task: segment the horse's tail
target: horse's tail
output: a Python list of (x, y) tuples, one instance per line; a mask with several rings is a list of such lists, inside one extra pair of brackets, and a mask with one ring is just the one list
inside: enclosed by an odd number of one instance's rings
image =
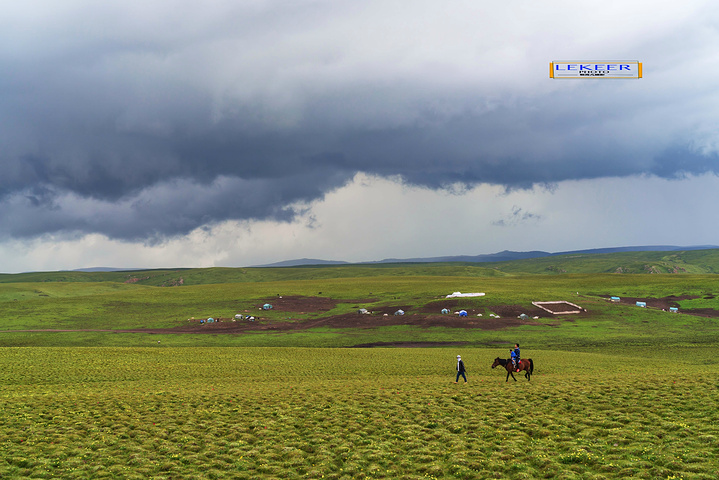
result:
[(530, 367), (530, 374), (533, 374), (534, 364), (533, 366), (533, 361), (530, 357), (529, 361)]

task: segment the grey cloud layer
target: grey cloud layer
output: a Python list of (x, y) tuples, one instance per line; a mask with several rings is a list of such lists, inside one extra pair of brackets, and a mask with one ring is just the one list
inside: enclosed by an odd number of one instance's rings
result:
[[(631, 44), (644, 55), (646, 78), (638, 81), (569, 83), (547, 79), (547, 62), (574, 54), (561, 41), (536, 28), (545, 13), (520, 10), (518, 15), (501, 6), (485, 12), (469, 2), (449, 11), (419, 1), (409, 13), (404, 2), (370, 2), (361, 8), (353, 2), (257, 2), (252, 3), (216, 2), (199, 11), (188, 5), (170, 9), (130, 2), (123, 7), (77, 2), (42, 13), (16, 8), (1, 25), (0, 86), (0, 227), (6, 236), (31, 237), (50, 232), (98, 232), (120, 239), (151, 239), (186, 233), (200, 226), (229, 219), (290, 219), (301, 206), (348, 182), (357, 172), (400, 177), (406, 182), (438, 189), (454, 184), (492, 183), (517, 188), (572, 179), (651, 174), (671, 178), (694, 173), (718, 172), (716, 123), (719, 95), (709, 82), (697, 81), (690, 90), (681, 77), (706, 62), (718, 42), (715, 31), (692, 32), (688, 26), (717, 16), (700, 1), (684, 5), (684, 17), (664, 13), (644, 30), (661, 48), (653, 49), (644, 39)], [(496, 19), (514, 15), (516, 25), (504, 33), (505, 43), (497, 43)], [(683, 45), (666, 46), (664, 40), (682, 31)], [(672, 63), (681, 51), (687, 69), (678, 73)], [(594, 54), (598, 46), (589, 43), (586, 55)], [(615, 54), (631, 55), (615, 46)]]

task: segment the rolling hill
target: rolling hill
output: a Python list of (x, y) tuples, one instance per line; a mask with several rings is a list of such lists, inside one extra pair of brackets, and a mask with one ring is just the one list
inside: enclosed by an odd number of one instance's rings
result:
[(609, 253), (573, 253), (515, 260), (478, 263), (474, 262), (403, 262), (395, 263), (307, 265), (279, 267), (262, 267), (232, 268), (228, 267), (161, 269), (126, 271), (100, 271), (86, 272), (78, 271), (38, 272), (15, 274), (0, 274), (0, 283), (39, 282), (109, 282), (168, 287), (190, 285), (259, 282), (383, 276), (438, 276), (491, 277), (530, 274), (554, 275), (567, 273), (578, 274), (606, 273), (623, 274), (719, 274), (719, 249), (699, 250), (655, 251), (636, 251)]

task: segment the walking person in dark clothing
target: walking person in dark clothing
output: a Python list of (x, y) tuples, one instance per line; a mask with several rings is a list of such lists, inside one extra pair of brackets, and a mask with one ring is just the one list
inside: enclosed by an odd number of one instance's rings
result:
[(465, 383), (467, 383), (467, 380), (465, 366), (463, 361), (462, 360), (460, 355), (458, 355), (457, 358), (457, 374), (455, 384), (458, 383), (458, 382), (460, 375), (464, 378)]

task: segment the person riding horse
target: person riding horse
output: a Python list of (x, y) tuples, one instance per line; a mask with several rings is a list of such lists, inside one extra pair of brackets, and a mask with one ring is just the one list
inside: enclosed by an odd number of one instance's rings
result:
[[(502, 366), (506, 369), (507, 373), (506, 381), (508, 381), (510, 375), (516, 382), (516, 378), (514, 376), (515, 369), (512, 363), (512, 359), (500, 359), (498, 356), (494, 361), (490, 368), (494, 368), (498, 366)], [(518, 367), (519, 371), (525, 371), (525, 377), (529, 382), (533, 373), (534, 368), (534, 364), (533, 359), (529, 358), (527, 359), (523, 359), (518, 363)]]
[(516, 370), (516, 372), (519, 372), (520, 370), (519, 366), (520, 362), (520, 352), (519, 345), (517, 342), (514, 349), (510, 351), (513, 366)]

